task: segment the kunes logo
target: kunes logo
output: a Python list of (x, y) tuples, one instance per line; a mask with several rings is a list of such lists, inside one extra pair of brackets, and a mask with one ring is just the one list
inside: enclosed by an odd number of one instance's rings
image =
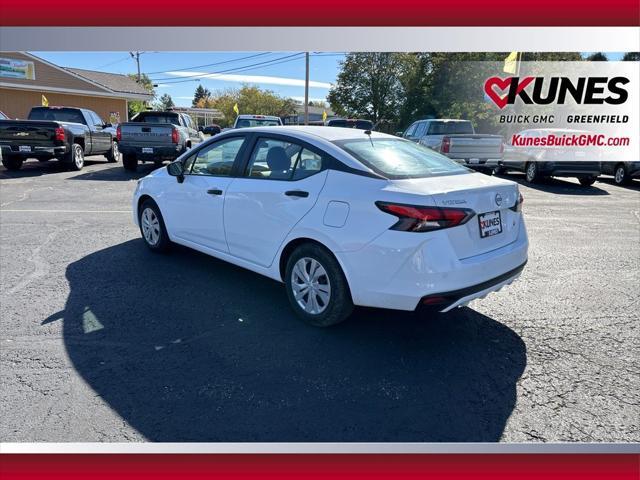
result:
[(485, 93), (501, 110), (507, 105), (513, 105), (518, 97), (525, 104), (549, 105), (553, 103), (563, 105), (567, 99), (572, 98), (577, 104), (594, 105), (606, 103), (613, 105), (623, 104), (628, 99), (628, 92), (622, 87), (630, 82), (627, 77), (580, 77), (576, 79), (571, 79), (567, 77), (511, 77), (505, 78), (491, 77), (486, 80), (484, 86)]

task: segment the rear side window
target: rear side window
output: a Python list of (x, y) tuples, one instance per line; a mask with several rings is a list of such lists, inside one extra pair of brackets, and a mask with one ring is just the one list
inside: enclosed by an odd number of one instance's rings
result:
[(321, 156), (295, 143), (277, 139), (259, 138), (257, 142), (246, 169), (245, 176), (250, 178), (280, 180), (299, 180), (310, 176), (322, 170), (323, 160)]
[(469, 170), (446, 157), (416, 143), (399, 139), (377, 138), (379, 139), (356, 139), (333, 142), (368, 167), (387, 178), (393, 179), (412, 178), (418, 178), (467, 173)]
[(473, 134), (474, 132), (471, 122), (451, 122), (433, 121), (430, 122), (428, 134), (431, 135), (442, 135), (465, 134)]

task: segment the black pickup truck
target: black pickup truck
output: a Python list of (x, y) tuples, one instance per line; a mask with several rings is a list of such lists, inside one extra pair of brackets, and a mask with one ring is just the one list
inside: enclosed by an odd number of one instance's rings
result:
[(25, 159), (32, 158), (43, 161), (55, 158), (72, 170), (82, 170), (85, 155), (104, 155), (109, 162), (118, 162), (119, 152), (115, 129), (109, 124), (104, 122), (95, 112), (86, 109), (69, 107), (32, 107), (27, 120), (0, 120), (0, 147), (2, 163), (8, 170), (20, 170)]

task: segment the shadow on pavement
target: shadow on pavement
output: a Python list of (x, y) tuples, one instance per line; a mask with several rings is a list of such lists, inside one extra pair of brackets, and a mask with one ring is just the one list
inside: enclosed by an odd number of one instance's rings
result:
[(151, 163), (139, 164), (136, 172), (129, 172), (124, 169), (121, 163), (114, 163), (113, 167), (109, 168), (92, 171), (83, 172), (69, 178), (69, 180), (82, 180), (105, 181), (128, 181), (141, 178), (147, 175), (159, 167), (158, 167)]
[(330, 329), (318, 329), (304, 325), (291, 313), (281, 284), (181, 247), (166, 256), (150, 253), (141, 240), (133, 240), (88, 255), (69, 266), (66, 273), (71, 291), (64, 310), (42, 322), (63, 321), (64, 341), (71, 360), (82, 378), (125, 420), (151, 441), (498, 441), (516, 401), (516, 383), (526, 365), (526, 348), (520, 337), (509, 328), (466, 307), (451, 314), (426, 318), (408, 313), (367, 309), (358, 310), (350, 320)]
[(524, 186), (544, 192), (564, 195), (583, 196), (601, 196), (610, 195), (607, 191), (597, 187), (596, 184), (587, 187), (583, 186), (576, 182), (563, 178), (547, 177), (534, 184), (527, 182), (524, 175), (507, 173), (498, 175), (499, 177), (514, 181)]
[(640, 188), (640, 179), (632, 179), (628, 184), (622, 185), (617, 185), (612, 177), (602, 177), (602, 176), (598, 178), (598, 182), (601, 182), (605, 184), (622, 188), (632, 190), (638, 191)]

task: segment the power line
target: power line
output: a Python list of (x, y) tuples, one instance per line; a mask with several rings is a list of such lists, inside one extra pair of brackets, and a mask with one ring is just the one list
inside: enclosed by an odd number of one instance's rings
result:
[[(155, 82), (161, 81), (165, 83), (178, 83), (190, 81), (214, 75), (244, 71), (253, 69), (261, 66), (263, 67), (270, 66), (291, 61), (296, 60), (302, 56), (305, 52), (297, 52), (297, 53), (274, 59), (249, 65), (242, 66), (215, 72), (201, 73), (185, 76), (187, 78), (180, 80), (175, 80), (175, 77), (169, 77), (152, 79)], [(291, 58), (296, 57), (298, 58)]]
[(96, 67), (98, 69), (104, 68), (110, 66), (111, 66), (129, 59), (130, 57), (128, 54), (127, 56), (109, 63)]
[[(271, 54), (273, 52), (262, 52), (262, 53), (250, 55), (245, 57), (237, 58), (219, 62), (208, 64), (194, 66), (181, 68), (174, 71), (182, 71), (189, 70), (197, 68), (202, 68), (219, 65), (226, 64), (258, 57)], [(162, 73), (166, 73), (166, 70), (161, 70), (163, 71), (149, 72), (148, 71), (147, 75), (152, 75)]]

